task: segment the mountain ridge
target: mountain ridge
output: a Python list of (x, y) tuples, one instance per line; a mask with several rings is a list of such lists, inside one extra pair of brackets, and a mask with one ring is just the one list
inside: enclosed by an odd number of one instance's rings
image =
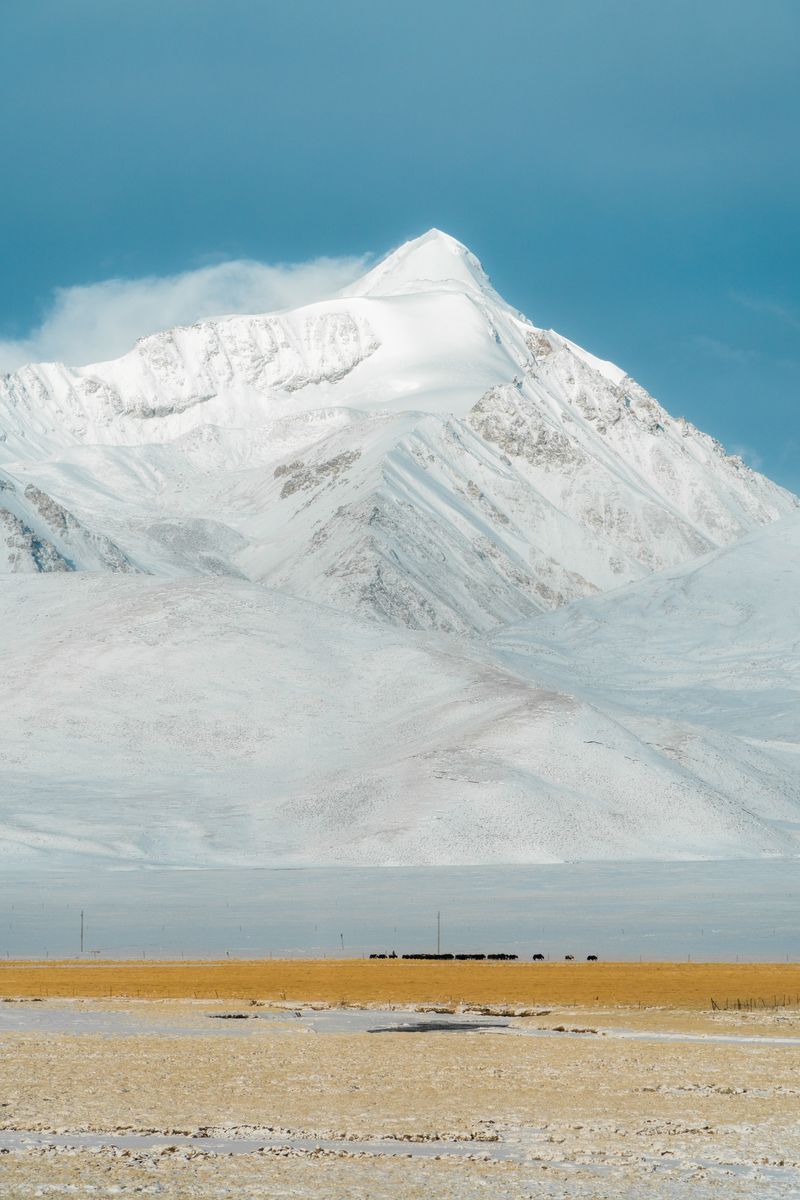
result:
[[(227, 572), (335, 603), (364, 616), (459, 633), (478, 633), (704, 553), (792, 510), (798, 502), (685, 421), (675, 420), (625, 373), (554, 332), (538, 329), (497, 295), (477, 258), (458, 241), (434, 229), (395, 251), (337, 297), (273, 315), (219, 318), (145, 337), (124, 358), (76, 370), (35, 364), (0, 380), (0, 460), (9, 475), (40, 490), (147, 572)], [(208, 471), (198, 450), (205, 431), (217, 446), (217, 485), (210, 495)], [(459, 581), (451, 604), (446, 598), (452, 580), (430, 558), (438, 541)], [(240, 467), (240, 432), (248, 429), (255, 447), (248, 476)], [(188, 529), (172, 562), (164, 523)], [(331, 410), (361, 413), (331, 438)], [(118, 465), (123, 455), (137, 474), (135, 488)], [(193, 558), (191, 532), (206, 531)], [(107, 498), (109, 473), (118, 491)], [(281, 445), (269, 443), (279, 424)], [(386, 441), (393, 420), (399, 434)], [(78, 570), (95, 565), (78, 557)], [(318, 557), (322, 574), (308, 567)]]

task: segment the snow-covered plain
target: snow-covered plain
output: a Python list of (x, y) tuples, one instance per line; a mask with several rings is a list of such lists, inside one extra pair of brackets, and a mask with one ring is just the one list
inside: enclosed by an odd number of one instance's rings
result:
[(0, 698), (0, 852), (8, 863), (95, 861), (174, 865), (544, 862), (568, 859), (726, 857), (795, 854), (800, 823), (797, 670), (800, 521), (796, 500), (682, 419), (673, 419), (623, 371), (528, 321), (496, 295), (475, 256), (453, 239), (433, 231), (401, 248), (334, 300), (274, 315), (223, 318), (145, 338), (122, 360), (78, 369), (39, 363), (0, 380), (0, 638), (4, 683)]

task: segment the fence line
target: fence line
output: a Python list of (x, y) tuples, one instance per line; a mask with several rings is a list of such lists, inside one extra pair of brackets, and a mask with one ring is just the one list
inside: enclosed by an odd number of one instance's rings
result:
[(774, 1009), (800, 1006), (800, 994), (790, 995), (785, 994), (781, 996), (774, 995), (772, 999), (759, 997), (718, 1000), (711, 996), (711, 1007), (713, 1011), (727, 1011), (731, 1010), (744, 1011), (753, 1011), (761, 1009)]

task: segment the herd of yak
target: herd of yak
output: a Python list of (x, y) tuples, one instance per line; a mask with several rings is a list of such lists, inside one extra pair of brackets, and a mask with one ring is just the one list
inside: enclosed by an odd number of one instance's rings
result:
[[(395, 959), (435, 961), (518, 961), (518, 955), (506, 953), (464, 953), (460, 954), (444, 953), (409, 953), (398, 956), (394, 950), (391, 954), (381, 953), (373, 953), (369, 955), (370, 959)], [(542, 953), (536, 953), (532, 955), (532, 961), (544, 961), (545, 957)], [(587, 955), (587, 961), (594, 962), (599, 960), (596, 955)], [(574, 961), (574, 956), (570, 954), (565, 955), (565, 961)]]

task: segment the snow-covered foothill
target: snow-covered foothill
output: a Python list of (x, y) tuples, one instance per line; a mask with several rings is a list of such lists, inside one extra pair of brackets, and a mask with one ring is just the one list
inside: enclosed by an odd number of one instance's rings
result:
[[(796, 850), (797, 767), (746, 738), (697, 725), (646, 703), (622, 712), (611, 681), (607, 692), (573, 682), (570, 666), (538, 665), (470, 641), (364, 621), (239, 580), (200, 578), (166, 581), (148, 577), (74, 573), (9, 579), (0, 593), (0, 651), (3, 659), (0, 842), (6, 862), (158, 864), (177, 866), (546, 862), (575, 859), (737, 857), (788, 854)], [(758, 793), (743, 794), (742, 780), (758, 781)], [(691, 744), (689, 761), (674, 752), (676, 744)], [(710, 779), (722, 755), (726, 773)]]

